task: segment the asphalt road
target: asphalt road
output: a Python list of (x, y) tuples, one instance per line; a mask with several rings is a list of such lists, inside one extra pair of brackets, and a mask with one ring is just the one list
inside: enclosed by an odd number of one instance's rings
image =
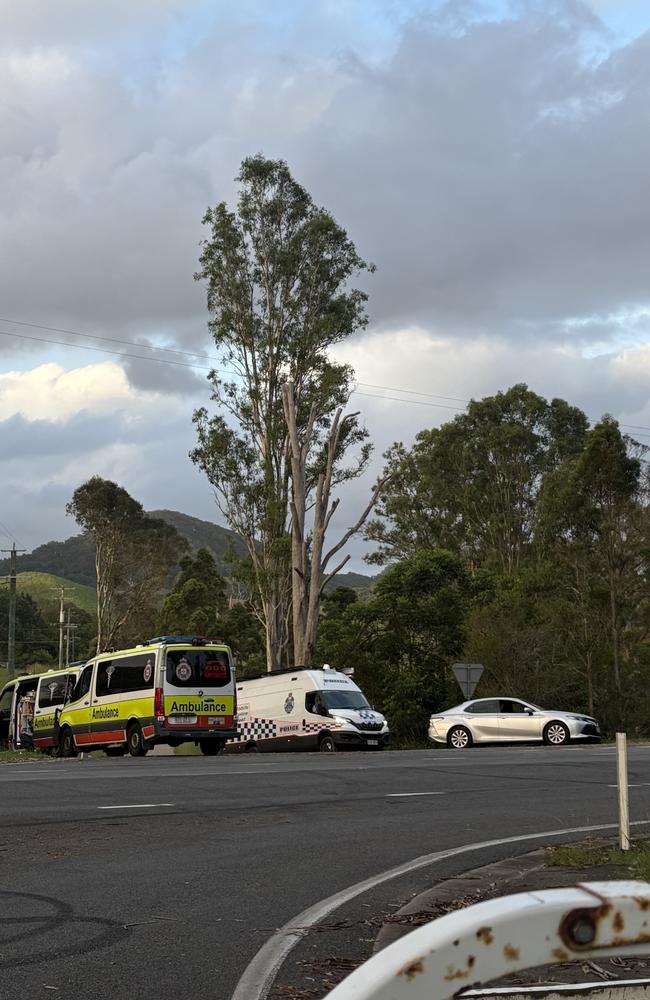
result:
[[(69, 761), (0, 765), (0, 994), (4, 1000), (62, 996), (96, 1000), (228, 1000), (246, 966), (274, 930), (320, 899), (419, 855), (485, 840), (616, 821), (615, 754), (610, 747), (514, 748), (322, 755), (263, 755), (209, 759), (194, 757)], [(650, 747), (630, 748), (631, 819), (650, 820)], [(355, 903), (366, 910), (394, 906), (418, 888), (420, 874), (393, 881)], [(506, 844), (440, 865), (440, 876), (518, 852)]]

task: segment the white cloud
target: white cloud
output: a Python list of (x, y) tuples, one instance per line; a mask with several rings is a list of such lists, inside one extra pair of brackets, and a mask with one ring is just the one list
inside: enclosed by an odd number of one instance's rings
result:
[(124, 370), (120, 365), (112, 363), (102, 363), (69, 370), (57, 363), (48, 363), (26, 371), (12, 371), (0, 373), (0, 420), (19, 413), (31, 420), (43, 419), (60, 422), (82, 411), (106, 414), (126, 407), (134, 411), (142, 407), (143, 397), (138, 396), (128, 381)]

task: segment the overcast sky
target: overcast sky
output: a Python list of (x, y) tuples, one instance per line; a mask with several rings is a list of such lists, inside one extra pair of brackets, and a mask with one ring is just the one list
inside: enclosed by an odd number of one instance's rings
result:
[[(370, 282), (370, 327), (337, 353), (355, 366), (361, 389), (355, 400), (377, 445), (376, 474), (383, 450), (396, 438), (409, 443), (418, 430), (450, 418), (465, 401), (523, 381), (545, 396), (559, 395), (583, 407), (592, 419), (610, 411), (650, 444), (650, 199), (648, 195), (650, 67), (650, 8), (645, 0), (434, 2), (410, 0), (238, 0), (117, 0), (103, 5), (82, 0), (0, 0), (0, 409), (3, 482), (0, 521), (26, 548), (76, 532), (63, 507), (76, 486), (94, 472), (119, 481), (148, 508), (166, 507), (216, 520), (211, 490), (186, 456), (193, 443), (192, 411), (207, 401), (205, 360), (158, 352), (174, 365), (123, 358), (105, 351), (139, 353), (126, 345), (38, 329), (38, 325), (210, 356), (203, 288), (193, 282), (205, 207), (235, 195), (234, 177), (242, 157), (257, 152), (284, 158), (317, 202), (329, 208), (377, 270)], [(351, 521), (371, 486), (371, 477), (352, 488), (343, 522)], [(362, 542), (355, 543), (353, 566), (361, 569)]]

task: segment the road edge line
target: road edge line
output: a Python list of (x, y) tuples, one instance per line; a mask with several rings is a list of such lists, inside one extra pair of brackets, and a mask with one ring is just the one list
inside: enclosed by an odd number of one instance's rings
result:
[[(242, 974), (230, 1000), (266, 1000), (273, 985), (278, 972), (289, 954), (310, 929), (345, 903), (387, 881), (450, 858), (491, 848), (575, 834), (588, 833), (618, 828), (617, 823), (609, 823), (561, 829), (478, 842), (421, 856), (348, 887), (324, 899), (302, 911), (276, 931), (257, 952)], [(632, 826), (649, 825), (650, 820), (633, 821)]]

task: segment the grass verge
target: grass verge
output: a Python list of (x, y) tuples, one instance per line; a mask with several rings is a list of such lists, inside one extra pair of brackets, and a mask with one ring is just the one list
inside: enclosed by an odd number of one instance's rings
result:
[(549, 867), (588, 868), (609, 865), (625, 867), (635, 878), (650, 881), (650, 840), (640, 840), (632, 843), (629, 851), (622, 851), (615, 846), (585, 842), (577, 844), (548, 847), (545, 851), (545, 864)]
[(19, 750), (0, 750), (0, 763), (12, 763), (32, 761), (45, 761), (53, 759), (48, 756), (37, 751)]

